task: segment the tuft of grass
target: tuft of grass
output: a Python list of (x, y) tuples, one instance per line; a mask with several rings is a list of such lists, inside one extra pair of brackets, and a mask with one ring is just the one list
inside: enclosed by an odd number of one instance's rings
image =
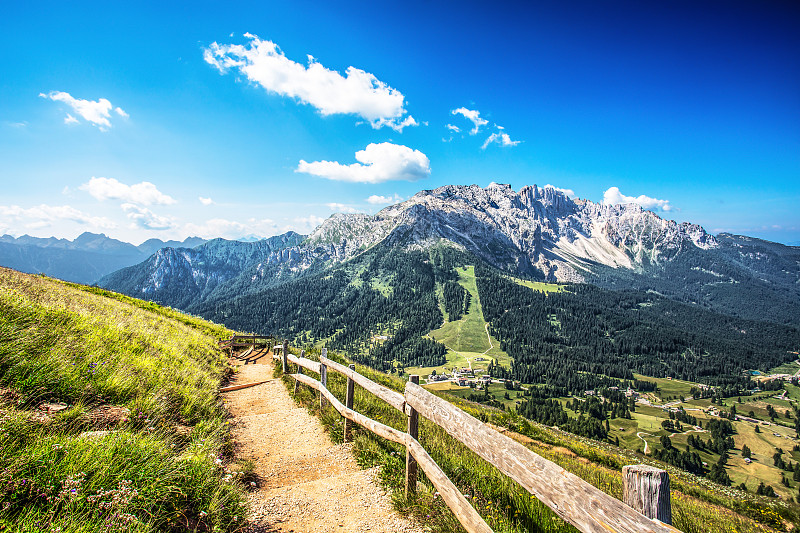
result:
[[(229, 370), (216, 341), (233, 333), (223, 327), (152, 304), (92, 288), (0, 268), (0, 500), (0, 529), (11, 531), (231, 531), (244, 521), (245, 510), (240, 468), (226, 466), (231, 446), (225, 416), (218, 394), (219, 382)], [(55, 414), (42, 409), (48, 405), (64, 408)]]

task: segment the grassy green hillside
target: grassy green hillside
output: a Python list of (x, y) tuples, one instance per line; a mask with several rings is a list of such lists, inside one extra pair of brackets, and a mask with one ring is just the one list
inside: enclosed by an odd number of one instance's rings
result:
[(7, 531), (135, 531), (232, 530), (243, 518), (242, 490), (236, 481), (236, 465), (226, 465), (227, 435), (224, 413), (217, 396), (220, 381), (227, 371), (225, 359), (217, 346), (217, 340), (232, 333), (220, 326), (152, 304), (96, 289), (0, 268), (0, 503), (0, 529)]
[[(489, 360), (497, 360), (500, 365), (510, 367), (510, 359), (506, 353), (500, 349), (499, 342), (488, 333), (487, 323), (484, 319), (476, 284), (474, 266), (466, 266), (456, 269), (459, 278), (458, 282), (470, 295), (470, 303), (466, 313), (459, 320), (451, 321), (446, 320), (442, 327), (430, 332), (427, 336), (447, 346), (447, 363), (436, 367), (419, 367), (407, 368), (405, 372), (426, 375), (433, 370), (440, 372), (445, 368), (462, 367), (469, 367), (486, 370)], [(443, 317), (448, 315), (443, 312)]]

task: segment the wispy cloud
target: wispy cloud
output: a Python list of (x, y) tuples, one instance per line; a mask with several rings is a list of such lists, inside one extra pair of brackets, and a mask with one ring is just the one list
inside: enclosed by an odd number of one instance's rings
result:
[(124, 184), (113, 178), (93, 177), (86, 183), (82, 185), (78, 188), (85, 191), (98, 200), (103, 200), (112, 199), (132, 203), (146, 205), (151, 205), (155, 204), (164, 205), (176, 204), (176, 200), (169, 196), (159, 191), (153, 183), (145, 181), (132, 185)]
[(125, 203), (121, 206), (126, 215), (132, 222), (132, 227), (150, 230), (166, 230), (173, 229), (177, 227), (176, 221), (173, 217), (157, 215), (150, 210), (144, 207), (130, 203)]
[[(461, 115), (473, 123), (473, 128), (469, 131), (470, 135), (476, 135), (484, 125), (488, 124), (488, 121), (480, 117), (480, 112), (477, 110), (472, 110), (462, 107), (451, 111), (451, 115)], [(456, 126), (447, 125), (451, 129)]]
[(348, 165), (344, 165), (337, 162), (325, 161), (308, 162), (301, 160), (295, 172), (311, 174), (316, 176), (338, 181), (368, 183), (379, 183), (394, 180), (414, 181), (428, 177), (430, 173), (430, 163), (428, 157), (420, 151), (401, 145), (386, 142), (378, 144), (371, 143), (363, 150), (356, 152), (355, 159), (359, 162)]
[(398, 203), (404, 199), (397, 194), (394, 194), (394, 196), (387, 196), (371, 195), (366, 199), (367, 203), (375, 205), (385, 205), (389, 204)]
[(205, 61), (223, 73), (233, 70), (242, 74), (250, 81), (259, 85), (268, 91), (283, 96), (295, 98), (314, 107), (324, 116), (335, 114), (354, 114), (366, 119), (375, 129), (386, 126), (401, 132), (404, 127), (418, 125), (412, 116), (406, 114), (404, 95), (370, 73), (352, 66), (348, 67), (344, 76), (337, 71), (326, 68), (309, 54), (307, 66), (288, 59), (273, 41), (259, 39), (256, 35), (245, 33), (249, 41), (246, 45), (212, 43), (204, 52)]
[(211, 219), (199, 224), (193, 223), (189, 223), (185, 225), (185, 235), (195, 235), (205, 238), (216, 238), (220, 237), (230, 239), (237, 239), (247, 235), (269, 236), (276, 233), (278, 226), (273, 220), (268, 218), (258, 219), (253, 217), (243, 222), (219, 218)]
[(513, 141), (508, 134), (501, 132), (497, 133), (493, 133), (486, 139), (481, 148), (481, 149), (485, 150), (489, 145), (494, 143), (498, 144), (503, 147), (512, 147), (517, 145), (522, 141)]
[(355, 213), (359, 211), (355, 207), (340, 203), (333, 203), (328, 203), (326, 204), (332, 211), (340, 213)]
[(611, 187), (604, 192), (603, 204), (607, 205), (630, 204), (630, 203), (637, 204), (646, 209), (657, 209), (667, 212), (673, 210), (668, 200), (657, 199), (642, 195), (637, 197), (627, 196), (621, 193), (619, 187)]
[[(110, 120), (113, 106), (109, 100), (101, 98), (96, 101), (75, 98), (66, 92), (58, 91), (52, 91), (46, 94), (41, 92), (40, 97), (63, 103), (70, 107), (73, 112), (88, 122), (98, 127), (101, 131), (105, 131), (112, 127)], [(64, 120), (65, 124), (79, 123), (79, 120), (73, 115), (68, 113)], [(127, 118), (129, 115), (119, 107), (114, 110), (120, 117)]]
[(208, 206), (214, 203), (212, 199), (210, 197), (208, 198), (200, 196), (198, 198), (201, 204)]
[(28, 208), (23, 208), (17, 205), (5, 206), (0, 206), (0, 220), (4, 221), (6, 226), (19, 224), (26, 228), (32, 229), (46, 227), (58, 222), (69, 221), (101, 229), (108, 229), (115, 228), (116, 224), (107, 218), (94, 216), (83, 212), (68, 205), (56, 206), (42, 204)]

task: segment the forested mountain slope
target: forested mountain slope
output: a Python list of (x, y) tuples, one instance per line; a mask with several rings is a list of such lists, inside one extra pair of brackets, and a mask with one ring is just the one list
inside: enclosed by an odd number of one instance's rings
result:
[(653, 290), (671, 298), (742, 318), (800, 326), (800, 249), (750, 238), (730, 235), (711, 236), (697, 225), (668, 221), (634, 204), (610, 206), (567, 197), (555, 188), (530, 186), (515, 192), (508, 186), (494, 184), (484, 189), (477, 186), (448, 186), (421, 192), (405, 202), (386, 208), (373, 216), (334, 214), (306, 238), (290, 233), (261, 242), (235, 244), (218, 238), (192, 251), (162, 250), (143, 263), (101, 279), (101, 286), (186, 309), (219, 301), (220, 294), (248, 294), (353, 261), (377, 245), (402, 251), (423, 250), (445, 243), (469, 253), (487, 265), (504, 272), (533, 279), (568, 282), (587, 282), (613, 289)]

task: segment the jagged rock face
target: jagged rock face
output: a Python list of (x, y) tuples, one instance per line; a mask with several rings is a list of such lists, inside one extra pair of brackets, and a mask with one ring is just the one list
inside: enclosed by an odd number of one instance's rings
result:
[(529, 274), (540, 272), (548, 279), (562, 281), (581, 281), (595, 264), (632, 269), (638, 269), (668, 261), (687, 247), (709, 248), (717, 246), (715, 238), (696, 225), (665, 220), (635, 204), (610, 206), (569, 198), (562, 192), (550, 187), (527, 186), (515, 193), (509, 185), (494, 184), (486, 188), (475, 186), (447, 186), (419, 193), (407, 201), (386, 208), (373, 217), (365, 215), (335, 215), (324, 222), (306, 242), (307, 246), (336, 243), (329, 256), (337, 260), (347, 259), (363, 249), (384, 240), (391, 244), (413, 247), (424, 247), (444, 240), (470, 251), (498, 268)]
[[(527, 186), (516, 192), (508, 185), (494, 184), (486, 188), (475, 186), (447, 186), (419, 193), (406, 201), (386, 208), (373, 216), (362, 214), (334, 214), (307, 237), (291, 233), (256, 242), (243, 242), (215, 239), (195, 248), (162, 248), (136, 269), (144, 283), (137, 283), (136, 294), (151, 295), (166, 290), (207, 294), (217, 286), (239, 277), (251, 283), (268, 282), (318, 266), (346, 261), (380, 242), (409, 249), (424, 248), (442, 243), (454, 245), (505, 271), (543, 277), (548, 280), (581, 282), (599, 265), (638, 270), (669, 261), (688, 248), (709, 248), (717, 246), (716, 240), (699, 226), (665, 220), (637, 205), (608, 206), (569, 198), (562, 192), (550, 187)], [(112, 286), (119, 283), (121, 270), (116, 281), (103, 280)]]

